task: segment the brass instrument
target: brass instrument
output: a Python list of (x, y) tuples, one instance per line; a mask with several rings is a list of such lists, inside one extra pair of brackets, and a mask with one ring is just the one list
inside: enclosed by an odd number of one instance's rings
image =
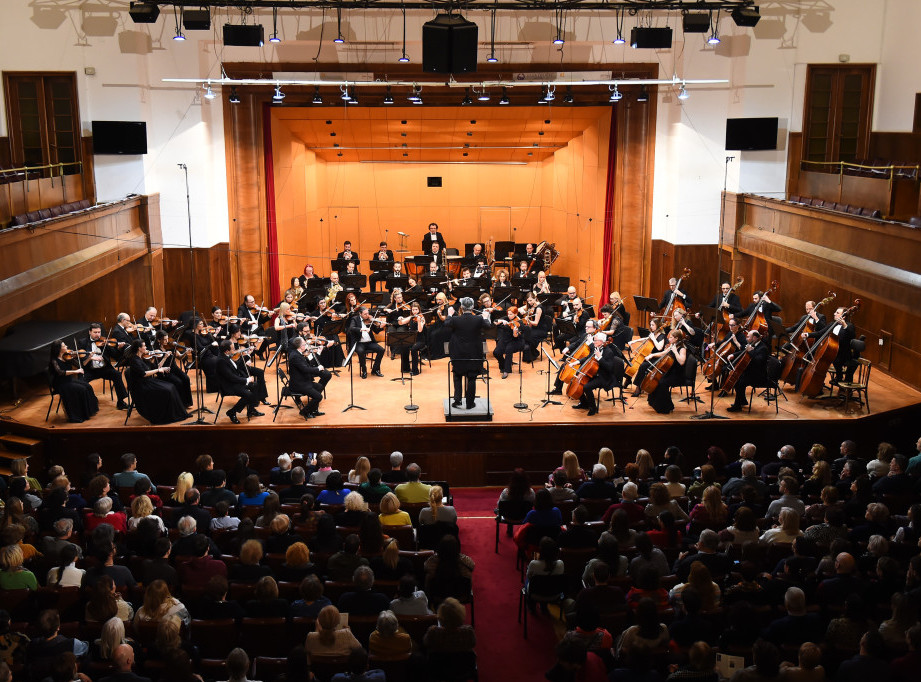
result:
[(336, 283), (331, 285), (327, 295), (323, 298), (326, 302), (327, 306), (331, 306), (333, 301), (335, 300), (337, 294), (343, 290), (343, 287), (338, 283)]

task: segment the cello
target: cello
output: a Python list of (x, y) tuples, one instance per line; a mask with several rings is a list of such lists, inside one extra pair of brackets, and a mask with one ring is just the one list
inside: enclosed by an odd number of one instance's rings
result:
[[(808, 334), (814, 331), (815, 323), (811, 316), (807, 316), (803, 322), (798, 325), (791, 335), (791, 342), (784, 347), (785, 356), (782, 362), (782, 367), (779, 380), (789, 384), (794, 383), (793, 379), (803, 365), (805, 355), (814, 342), (808, 338), (802, 338), (802, 334)], [(836, 294), (830, 291), (826, 298), (815, 304), (813, 310), (818, 310), (821, 306), (826, 305), (836, 298)]]
[(572, 354), (566, 359), (558, 373), (558, 379), (564, 383), (569, 383), (575, 377), (581, 366), (583, 360), (590, 356), (593, 343), (592, 337), (594, 333), (591, 335), (586, 335), (586, 338)]
[[(716, 310), (717, 314), (716, 316), (707, 328), (703, 341), (705, 350), (711, 342), (716, 346), (720, 346), (728, 338), (721, 334), (721, 328), (728, 326), (731, 314), (728, 309), (723, 306), (727, 304), (729, 296), (733, 293), (745, 282), (743, 276), (738, 276), (736, 281), (728, 293), (723, 296)], [(709, 359), (710, 351), (704, 350), (704, 357)], [(699, 311), (694, 317), (700, 318)]]
[(690, 277), (691, 273), (690, 268), (685, 267), (681, 276), (678, 280), (670, 298), (669, 302), (661, 316), (664, 321), (664, 325), (668, 326), (672, 314), (675, 309), (679, 308), (683, 310), (687, 313), (687, 307), (683, 299), (678, 296), (678, 292), (683, 282)]
[[(574, 400), (580, 400), (583, 394), (585, 385), (597, 375), (600, 365), (593, 351), (588, 356), (578, 367), (574, 372), (573, 376), (567, 387), (566, 392), (567, 396)], [(605, 345), (610, 342), (605, 342)]]
[(730, 331), (722, 342), (711, 350), (702, 370), (703, 375), (710, 380), (713, 381), (721, 375), (724, 368), (729, 362), (728, 357), (735, 347), (733, 342), (734, 336)]
[(776, 280), (772, 280), (771, 287), (763, 293), (758, 303), (746, 322), (742, 326), (745, 331), (758, 330), (762, 337), (768, 336), (769, 330), (769, 324), (762, 308), (763, 298), (779, 291), (779, 282)]
[(640, 386), (640, 391), (650, 394), (654, 392), (662, 379), (672, 368), (677, 360), (672, 348), (680, 348), (679, 341), (673, 341), (669, 345), (661, 357), (657, 358), (651, 365)]
[[(653, 340), (648, 337), (644, 339), (637, 339), (629, 342), (627, 347), (631, 347), (633, 343), (642, 342), (642, 343), (637, 351), (632, 351), (630, 363), (625, 370), (625, 374), (632, 378), (636, 375), (640, 367), (648, 355), (658, 350)], [(659, 330), (658, 322), (653, 317), (650, 321), (650, 334), (657, 334)]]
[(839, 337), (848, 321), (848, 317), (860, 308), (862, 303), (859, 298), (854, 300), (854, 304), (842, 312), (840, 320), (836, 319), (823, 331), (821, 335), (807, 352), (804, 357), (805, 364), (800, 383), (800, 393), (808, 397), (817, 397), (823, 392), (826, 373), (836, 357), (839, 349)]

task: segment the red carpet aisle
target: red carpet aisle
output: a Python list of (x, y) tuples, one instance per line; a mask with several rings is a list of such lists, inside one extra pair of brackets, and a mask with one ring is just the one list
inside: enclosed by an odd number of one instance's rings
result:
[(529, 616), (529, 635), (527, 640), (523, 639), (522, 628), (517, 622), (518, 593), (520, 588), (519, 576), (515, 568), (515, 547), (503, 528), (500, 534), (500, 554), (494, 554), (495, 526), (493, 510), (501, 489), (489, 488), (452, 489), (461, 531), (462, 551), (472, 557), (476, 563), (474, 579), (477, 649), (480, 678), (483, 682), (503, 680), (541, 680), (554, 661), (554, 649), (557, 639), (554, 630), (552, 617), (544, 615)]

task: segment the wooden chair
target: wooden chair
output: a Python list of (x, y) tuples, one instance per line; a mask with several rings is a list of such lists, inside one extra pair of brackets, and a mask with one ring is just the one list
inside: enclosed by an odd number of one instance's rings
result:
[[(256, 656), (253, 662), (253, 677), (264, 682), (270, 682), (276, 679), (281, 675), (286, 673), (287, 667), (287, 657), (276, 657)], [(391, 678), (387, 677), (388, 681)]]
[(838, 386), (840, 393), (844, 395), (844, 411), (847, 412), (848, 406), (852, 396), (856, 393), (856, 403), (860, 406), (866, 405), (868, 415), (870, 413), (870, 409), (868, 397), (868, 387), (871, 370), (871, 362), (865, 358), (859, 358), (855, 360), (857, 367), (853, 380), (849, 382), (842, 381), (838, 381)]
[(343, 673), (348, 671), (348, 656), (332, 656), (328, 655), (314, 654), (311, 658), (311, 671), (320, 682), (328, 682), (337, 673)]
[(221, 619), (217, 620), (191, 620), (190, 633), (192, 638), (199, 649), (200, 655), (204, 658), (219, 659), (223, 660), (236, 645), (238, 639), (238, 628), (236, 622), (232, 619)]

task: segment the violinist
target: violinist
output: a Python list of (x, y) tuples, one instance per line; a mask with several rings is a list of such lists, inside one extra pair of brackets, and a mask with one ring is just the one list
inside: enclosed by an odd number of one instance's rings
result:
[(598, 332), (592, 337), (594, 358), (598, 363), (597, 373), (584, 385), (580, 401), (577, 405), (573, 405), (573, 409), (586, 409), (588, 417), (599, 413), (594, 393), (595, 389), (610, 390), (621, 381), (624, 375), (625, 363), (623, 358), (608, 342), (608, 336), (602, 332)]
[(81, 364), (85, 372), (84, 377), (87, 383), (99, 378), (111, 381), (117, 398), (116, 409), (125, 410), (129, 407), (125, 401), (128, 396), (121, 373), (112, 366), (109, 357), (109, 349), (102, 334), (102, 324), (95, 322), (90, 325), (89, 335), (77, 343), (78, 348), (86, 352)]
[(212, 318), (208, 321), (208, 325), (212, 328), (215, 339), (219, 341), (227, 337), (227, 329), (228, 321), (222, 310), (219, 306), (213, 306), (211, 311)]
[[(437, 254), (439, 250), (447, 249), (446, 243), (442, 235), (438, 229), (437, 223), (431, 222), (428, 227), (428, 231), (423, 238), (421, 247), (424, 254), (428, 255)], [(437, 248), (434, 246), (437, 244)]]
[(485, 311), (489, 313), (493, 323), (498, 318), (502, 317), (503, 308), (494, 303), (489, 293), (482, 293), (478, 300), (479, 308), (476, 312), (481, 312)]
[[(833, 383), (837, 383), (843, 379), (846, 383), (852, 381), (857, 365), (853, 358), (853, 352), (850, 342), (856, 338), (856, 328), (844, 315), (846, 308), (840, 307), (835, 310), (832, 324), (838, 328), (831, 331), (838, 336), (838, 349), (837, 354), (832, 364), (835, 370), (835, 375)], [(823, 336), (823, 332), (819, 330), (803, 335), (804, 338), (819, 338)]]
[(699, 357), (700, 353), (700, 346), (703, 340), (703, 331), (697, 329), (689, 323), (687, 314), (684, 309), (676, 307), (672, 313), (672, 328), (681, 330), (685, 338), (685, 344), (691, 351), (694, 355)]
[(692, 301), (688, 294), (677, 286), (678, 282), (676, 278), (669, 278), (668, 286), (668, 290), (664, 293), (659, 305), (659, 310), (663, 311), (667, 309), (675, 299), (680, 299), (686, 308), (690, 308)]
[(248, 294), (244, 298), (243, 302), (239, 307), (237, 311), (237, 317), (242, 320), (241, 324), (246, 334), (251, 335), (256, 334), (260, 336), (264, 336), (265, 332), (263, 325), (270, 317), (271, 313), (268, 309), (257, 306), (254, 297)]
[[(564, 321), (568, 321), (572, 323), (576, 330), (582, 329), (586, 321), (591, 318), (590, 313), (584, 309), (580, 298), (576, 297), (569, 301), (569, 313), (564, 312), (559, 319)], [(567, 342), (576, 335), (557, 333), (556, 348), (562, 351), (567, 344)]]
[(410, 305), (405, 302), (402, 290), (397, 288), (392, 292), (390, 302), (388, 307), (381, 309), (387, 316), (387, 323), (396, 327), (405, 327), (405, 323), (398, 322), (399, 317), (409, 311)]
[(143, 339), (148, 347), (153, 348), (155, 341), (156, 331), (154, 323), (157, 318), (157, 309), (151, 306), (147, 308), (141, 319), (137, 321), (136, 326), (138, 332), (139, 338)]
[(302, 299), (305, 294), (305, 290), (301, 285), (300, 278), (297, 276), (293, 276), (290, 281), (289, 291), (293, 291), (295, 303), (298, 305), (299, 309), (306, 309), (306, 302), (302, 300)]
[(524, 325), (522, 334), (525, 345), (523, 356), (523, 361), (530, 362), (538, 358), (539, 354), (537, 350), (538, 346), (548, 335), (552, 327), (552, 316), (547, 312), (534, 291), (528, 294), (523, 320)]
[(300, 405), (300, 414), (307, 420), (324, 415), (319, 410), (319, 405), (323, 398), (323, 389), (332, 376), (315, 358), (306, 341), (303, 337), (298, 336), (291, 340), (288, 362), (290, 377), (289, 389), (292, 393), (308, 397), (307, 405)]
[(745, 395), (749, 386), (765, 385), (767, 375), (767, 361), (770, 354), (770, 347), (762, 338), (759, 330), (750, 330), (747, 334), (745, 347), (729, 356), (730, 361), (735, 360), (744, 353), (750, 354), (750, 361), (735, 386), (735, 399), (733, 403), (726, 411), (732, 412), (740, 412), (744, 406), (749, 405)]
[(549, 284), (546, 278), (546, 273), (543, 271), (539, 271), (537, 275), (537, 279), (535, 283), (532, 287), (532, 292), (538, 294), (547, 294), (551, 292)]
[(311, 316), (314, 321), (314, 332), (318, 335), (323, 335), (323, 329), (329, 322), (337, 320), (341, 317), (335, 310), (335, 308), (330, 308), (326, 300), (321, 298), (318, 301), (316, 310), (312, 312)]
[(293, 310), (288, 302), (284, 301), (279, 305), (278, 312), (274, 322), (274, 328), (276, 332), (278, 346), (284, 350), (287, 346), (288, 340), (296, 334), (297, 318), (297, 313)]
[[(636, 340), (631, 343), (637, 343), (641, 345), (641, 341), (650, 340), (654, 348), (653, 353), (657, 353), (663, 351), (666, 346), (666, 335), (660, 330), (658, 321), (652, 316), (649, 321), (649, 332), (647, 336)], [(633, 397), (637, 397), (640, 395), (642, 382), (650, 367), (650, 362), (647, 354), (647, 359), (645, 359), (638, 369), (632, 380), (635, 387)]]
[(385, 263), (389, 264), (389, 269), (375, 271), (369, 276), (370, 290), (377, 291), (377, 283), (381, 282), (385, 282), (390, 274), (395, 263), (393, 252), (388, 249), (387, 241), (380, 241), (379, 250), (374, 256), (372, 260), (378, 263)]
[[(426, 326), (425, 316), (418, 301), (412, 301), (407, 314), (397, 313), (396, 321), (398, 326), (417, 332), (416, 342), (410, 346), (401, 347), (401, 373), (411, 372), (413, 376), (421, 374), (420, 352), (427, 346), (428, 330)], [(412, 360), (411, 369), (409, 362), (410, 355)]]
[(447, 296), (442, 292), (438, 292), (435, 296), (434, 302), (436, 314), (430, 330), (430, 359), (434, 360), (445, 357), (445, 343), (450, 339), (450, 331), (446, 328), (445, 324), (455, 313), (454, 307), (448, 305)]
[(194, 345), (197, 362), (206, 378), (206, 392), (214, 392), (218, 390), (216, 367), (217, 360), (219, 356), (219, 343), (214, 334), (214, 329), (205, 325), (204, 321), (196, 318), (193, 323), (195, 331), (194, 338)]
[(797, 328), (804, 328), (805, 323), (811, 319), (813, 323), (813, 332), (820, 332), (826, 327), (826, 317), (817, 309), (815, 301), (805, 301), (805, 314), (793, 325), (786, 328), (787, 335), (795, 332)]
[(161, 377), (170, 371), (168, 367), (151, 364), (152, 357), (143, 341), (135, 340), (126, 352), (126, 358), (128, 385), (134, 400), (135, 409), (152, 424), (166, 424), (184, 420), (190, 416), (175, 386)]
[(687, 358), (687, 351), (684, 345), (684, 335), (681, 330), (673, 329), (669, 333), (667, 339), (667, 346), (661, 351), (647, 355), (647, 361), (652, 361), (657, 367), (667, 355), (675, 357), (669, 369), (660, 377), (656, 387), (647, 398), (648, 403), (658, 414), (667, 414), (674, 410), (674, 404), (670, 395), (670, 387), (684, 383), (685, 365)]
[(62, 340), (58, 340), (51, 344), (49, 366), (49, 372), (53, 388), (60, 396), (60, 401), (63, 406), (69, 422), (74, 423), (80, 423), (88, 419), (98, 412), (98, 401), (94, 391), (84, 378), (85, 371), (79, 360), (79, 356), (75, 355)]
[(348, 261), (353, 261), (357, 262), (359, 258), (358, 254), (352, 250), (350, 241), (346, 240), (343, 246), (343, 251), (338, 253), (337, 260)]
[(612, 308), (612, 314), (617, 315), (620, 317), (625, 325), (629, 323), (629, 316), (624, 305), (623, 300), (618, 291), (612, 291), (609, 296), (609, 304)]
[(632, 336), (632, 330), (623, 323), (623, 318), (615, 312), (613, 308), (610, 304), (605, 304), (600, 310), (603, 321), (610, 319), (610, 321), (605, 327), (602, 332), (607, 336), (611, 346), (620, 354), (622, 355), (626, 347)]
[[(770, 320), (777, 313), (781, 312), (782, 307), (770, 300), (769, 292), (756, 291), (752, 297), (752, 302), (741, 312), (740, 319), (748, 319), (758, 308), (767, 320)], [(765, 342), (770, 345), (772, 333), (771, 328), (768, 326), (768, 333)]]
[(360, 375), (362, 379), (367, 379), (367, 370), (366, 359), (369, 352), (374, 353), (372, 369), (372, 374), (378, 377), (383, 377), (381, 370), (381, 364), (385, 349), (374, 339), (374, 333), (381, 330), (382, 323), (378, 320), (372, 319), (369, 307), (362, 306), (358, 315), (352, 317), (348, 327), (349, 346), (355, 345), (360, 365)]
[[(231, 324), (228, 328), (228, 335), (233, 353), (231, 355), (235, 360), (239, 368), (255, 379), (250, 388), (263, 405), (272, 406), (268, 400), (268, 393), (263, 368), (256, 367), (251, 357), (254, 348), (241, 341), (242, 331), (239, 325)], [(237, 360), (236, 352), (240, 354)]]
[[(564, 358), (564, 363), (561, 363), (561, 368), (565, 366), (565, 360), (586, 343), (591, 341), (598, 330), (598, 326), (594, 319), (589, 318), (585, 323), (584, 328), (567, 342), (563, 349)], [(562, 395), (564, 382), (560, 379), (558, 375), (555, 381), (554, 388), (549, 395)]]
[(524, 347), (524, 341), (521, 334), (522, 322), (516, 306), (510, 306), (506, 312), (506, 317), (496, 321), (497, 332), (496, 337), (496, 344), (493, 354), (497, 361), (501, 370), (502, 379), (506, 379), (512, 370), (513, 357), (516, 352), (520, 352)]
[(730, 282), (723, 282), (721, 285), (721, 292), (714, 297), (708, 306), (716, 309), (721, 312), (726, 312), (732, 315), (739, 315), (742, 311), (741, 301), (738, 295), (732, 289)]
[(248, 419), (265, 415), (256, 409), (259, 399), (254, 391), (255, 378), (247, 373), (245, 364), (242, 368), (232, 359), (233, 345), (229, 339), (225, 339), (220, 345), (221, 356), (217, 363), (217, 372), (220, 382), (222, 393), (226, 396), (237, 396), (241, 398), (226, 413), (232, 423), (239, 424), (239, 420), (236, 415), (246, 407)]
[[(729, 344), (724, 349), (722, 354), (727, 356), (731, 353), (735, 353), (747, 345), (746, 332), (742, 329), (738, 320), (734, 317), (730, 317), (728, 325), (728, 334), (722, 344)], [(711, 390), (722, 384), (722, 377), (711, 377), (711, 383), (706, 386), (704, 390)], [(715, 343), (711, 343), (707, 345), (709, 350), (713, 350), (717, 347)], [(728, 371), (728, 366), (723, 366), (724, 373)]]
[(174, 385), (186, 407), (191, 407), (193, 403), (190, 378), (183, 368), (183, 359), (188, 356), (188, 349), (183, 348), (171, 340), (168, 334), (162, 330), (157, 330), (154, 349), (165, 354), (159, 364), (169, 369), (167, 373), (162, 374), (162, 378)]
[(353, 317), (358, 313), (361, 306), (360, 305), (354, 292), (350, 292), (346, 295), (346, 299), (344, 305), (343, 312), (346, 317)]
[[(308, 352), (319, 353), (315, 360), (315, 364), (320, 364), (331, 367), (340, 366), (345, 358), (339, 341), (338, 336), (329, 339), (321, 335), (316, 335), (311, 333), (308, 322), (302, 322), (297, 325), (297, 336), (303, 338), (308, 346)], [(289, 354), (291, 352), (289, 343)]]
[(127, 348), (135, 339), (136, 332), (134, 326), (131, 322), (130, 317), (127, 313), (119, 313), (116, 318), (116, 323), (110, 331), (110, 337), (115, 340), (115, 349), (112, 354), (116, 360), (121, 360)]
[[(298, 308), (294, 290), (289, 289), (284, 292), (282, 301), (279, 303), (279, 307), (283, 303), (285, 303), (297, 313)], [(276, 310), (277, 313), (277, 307)]]

